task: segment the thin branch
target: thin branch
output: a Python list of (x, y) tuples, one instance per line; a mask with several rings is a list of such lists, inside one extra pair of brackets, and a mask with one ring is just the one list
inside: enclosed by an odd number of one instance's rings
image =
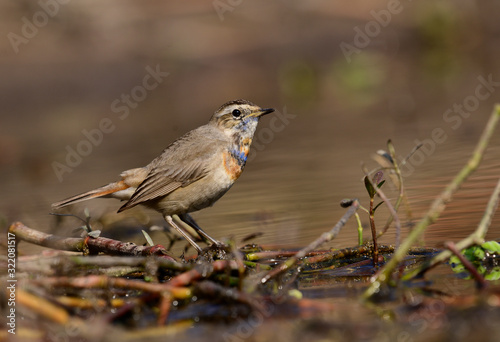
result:
[(333, 228), (329, 231), (324, 233), (316, 240), (306, 247), (302, 249), (294, 256), (282, 263), (271, 271), (267, 272), (265, 276), (261, 279), (261, 283), (264, 284), (272, 278), (284, 272), (292, 267), (298, 263), (298, 262), (312, 251), (316, 249), (323, 244), (328, 242), (332, 240), (337, 236), (341, 229), (346, 223), (351, 216), (356, 212), (359, 207), (359, 202), (356, 198), (353, 202), (349, 208), (346, 212)]
[(102, 275), (88, 275), (90, 276), (76, 277), (48, 277), (34, 281), (43, 286), (58, 287), (62, 287), (83, 288), (87, 289), (92, 288), (99, 288), (108, 289), (112, 287), (132, 289), (159, 294), (166, 292), (170, 294), (172, 298), (181, 299), (186, 299), (192, 297), (192, 292), (190, 288), (173, 286), (168, 283), (148, 283), (141, 280), (137, 280), (121, 278), (115, 278)]
[(17, 288), (16, 293), (16, 299), (19, 304), (28, 308), (34, 312), (43, 317), (59, 324), (66, 324), (70, 320), (70, 316), (68, 312), (59, 306), (56, 305), (44, 298), (40, 297), (28, 292), (21, 288)]
[(173, 258), (167, 255), (167, 251), (162, 245), (150, 246), (138, 246), (132, 243), (125, 243), (115, 240), (101, 237), (93, 238), (89, 237), (85, 238), (76, 238), (62, 237), (51, 234), (47, 234), (33, 229), (26, 226), (20, 222), (15, 222), (9, 228), (9, 232), (14, 233), (17, 238), (31, 243), (50, 248), (62, 250), (84, 252), (89, 251), (95, 254), (102, 252), (106, 254), (115, 255), (146, 256), (155, 255), (159, 257), (174, 260)]
[(182, 286), (186, 286), (196, 281), (197, 280), (207, 278), (215, 272), (219, 272), (227, 269), (234, 270), (238, 270), (239, 266), (237, 262), (233, 260), (215, 260), (212, 264), (208, 265), (204, 264), (198, 264), (192, 269), (188, 271), (178, 275), (169, 280), (168, 284), (175, 287)]

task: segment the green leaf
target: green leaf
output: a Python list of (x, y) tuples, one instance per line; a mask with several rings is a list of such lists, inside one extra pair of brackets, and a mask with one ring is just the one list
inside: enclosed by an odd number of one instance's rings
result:
[[(474, 254), (473, 254), (476, 259), (479, 260), (479, 261), (484, 259), (485, 257), (485, 250), (478, 246), (474, 248)], [(471, 261), (473, 261), (472, 259)]]
[(492, 253), (499, 253), (500, 255), (500, 245), (498, 242), (494, 241), (488, 241), (482, 244), (481, 243), (481, 247), (486, 250), (487, 250)]
[(93, 230), (95, 231), (88, 232), (88, 236), (92, 237), (93, 238), (98, 238), (100, 236), (101, 232), (101, 230)]
[(384, 175), (383, 171), (379, 171), (375, 173), (372, 179), (372, 183), (375, 184), (379, 184), (383, 179)]
[(375, 212), (378, 207), (384, 203), (384, 201), (382, 201), (376, 205), (373, 209), (373, 212)]
[(495, 268), (494, 270), (487, 275), (485, 277), (486, 280), (496, 280), (500, 279), (500, 268)]
[(364, 179), (365, 187), (370, 197), (370, 198), (374, 198), (376, 192), (373, 186), (367, 176), (365, 176)]
[(381, 188), (381, 186), (387, 181), (383, 180), (377, 184), (377, 188)]
[(146, 231), (142, 230), (142, 232), (146, 239), (149, 246), (153, 246), (155, 245), (152, 239), (148, 233)]

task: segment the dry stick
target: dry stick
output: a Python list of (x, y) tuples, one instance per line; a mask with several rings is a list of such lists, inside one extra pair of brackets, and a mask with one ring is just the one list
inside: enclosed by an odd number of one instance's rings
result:
[[(147, 263), (151, 261), (150, 257), (134, 256), (110, 256), (106, 255), (90, 256), (73, 255), (62, 258), (60, 258), (61, 262), (70, 262), (76, 265), (80, 265), (102, 267), (106, 267), (127, 266), (131, 267), (138, 266), (146, 266)], [(154, 261), (158, 267), (177, 271), (185, 271), (190, 269), (194, 266), (191, 264), (186, 264), (163, 258), (155, 258)]]
[(162, 245), (150, 246), (138, 246), (132, 243), (125, 243), (115, 240), (101, 237), (95, 238), (67, 238), (41, 232), (30, 228), (19, 222), (15, 222), (9, 228), (9, 232), (14, 233), (16, 237), (22, 240), (49, 248), (71, 251), (77, 251), (81, 252), (89, 248), (94, 252), (102, 252), (107, 254), (116, 255), (144, 256), (155, 255), (162, 258), (173, 260), (170, 256), (166, 255), (167, 251)]
[(162, 326), (166, 324), (170, 310), (172, 302), (172, 296), (168, 293), (163, 292), (161, 296), (159, 307), (158, 321), (157, 321), (159, 326)]
[(234, 288), (230, 288), (208, 280), (203, 280), (193, 285), (193, 293), (199, 297), (210, 298), (216, 298), (219, 300), (226, 301), (232, 303), (236, 302), (248, 305), (250, 307), (257, 310), (262, 311), (264, 308), (258, 299), (257, 301), (256, 298), (244, 292), (238, 290)]
[[(37, 255), (35, 260), (32, 256), (19, 258), (18, 263), (19, 271), (32, 273), (50, 275), (54, 275), (57, 269), (62, 265), (66, 267), (83, 266), (98, 267), (100, 271), (108, 275), (112, 274), (126, 274), (131, 272), (136, 269), (143, 269), (149, 261), (151, 263), (151, 257), (137, 257), (100, 255), (96, 256), (86, 256), (71, 254), (49, 255), (51, 256)], [(159, 268), (174, 271), (186, 271), (193, 268), (194, 264), (184, 264), (164, 258), (154, 258), (155, 265)]]
[(45, 299), (30, 293), (26, 291), (21, 288), (17, 288), (16, 297), (17, 303), (28, 308), (41, 316), (59, 324), (65, 324), (69, 322), (70, 316), (68, 312), (62, 308), (56, 305)]
[[(361, 245), (363, 246), (351, 247), (330, 251), (330, 252), (319, 255), (309, 257), (305, 257), (304, 264), (313, 264), (331, 262), (335, 260), (338, 260), (350, 258), (355, 258), (371, 254), (371, 248), (366, 245)], [(416, 247), (412, 247), (409, 252), (410, 255), (418, 255), (434, 253), (438, 251), (437, 249), (433, 248)], [(393, 253), (395, 249), (394, 246), (388, 245), (379, 245), (379, 252), (386, 254)]]
[(377, 293), (382, 283), (388, 282), (392, 273), (397, 266), (403, 259), (409, 249), (426, 229), (431, 224), (436, 221), (445, 208), (447, 203), (451, 201), (453, 195), (472, 172), (476, 170), (482, 158), (495, 129), (500, 117), (500, 105), (497, 104), (470, 159), (464, 167), (453, 180), (445, 189), (439, 197), (435, 199), (429, 210), (410, 233), (406, 239), (402, 243), (400, 247), (386, 265), (371, 279), (372, 283), (362, 295), (362, 299), (365, 300)]
[[(249, 253), (245, 255), (245, 259), (250, 261), (268, 259), (284, 258), (291, 257), (297, 254), (299, 252), (297, 251), (264, 251), (260, 252), (255, 252)], [(320, 255), (329, 252), (328, 250), (320, 251), (312, 251), (306, 255), (309, 256)]]
[(176, 276), (169, 280), (167, 283), (170, 286), (178, 287), (181, 286), (186, 286), (200, 279), (206, 278), (210, 276), (215, 272), (220, 272), (228, 269), (238, 270), (238, 263), (233, 260), (215, 260), (212, 264), (208, 265), (202, 264), (198, 264), (192, 269)]
[[(483, 243), (492, 219), (499, 204), (500, 198), (500, 178), (490, 198), (483, 216), (476, 230), (466, 238), (462, 240), (455, 245), (458, 250), (462, 250), (476, 244), (480, 244)], [(419, 275), (438, 264), (447, 260), (451, 257), (452, 253), (448, 250), (445, 250), (437, 255), (427, 263), (425, 263), (419, 267), (410, 271), (402, 277), (403, 280), (407, 280)]]
[(121, 278), (114, 278), (106, 276), (96, 275), (89, 275), (91, 276), (75, 277), (48, 277), (34, 281), (44, 286), (84, 288), (101, 288), (108, 289), (112, 287), (131, 289), (160, 294), (165, 293), (169, 293), (174, 299), (186, 299), (191, 297), (192, 293), (191, 289), (184, 287), (174, 287), (167, 283), (148, 283), (143, 281)]
[(300, 259), (304, 258), (307, 254), (316, 249), (323, 244), (328, 242), (332, 240), (337, 236), (341, 229), (346, 223), (351, 216), (356, 212), (360, 205), (358, 200), (356, 198), (352, 204), (346, 212), (342, 217), (330, 231), (324, 233), (316, 240), (306, 247), (302, 249), (294, 256), (282, 263), (274, 269), (266, 273), (266, 275), (261, 279), (261, 283), (265, 283), (274, 277), (284, 272), (292, 267), (299, 262)]

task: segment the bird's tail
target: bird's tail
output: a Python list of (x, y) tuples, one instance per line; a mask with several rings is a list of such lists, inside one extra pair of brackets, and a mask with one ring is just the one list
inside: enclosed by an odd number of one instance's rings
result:
[(104, 197), (113, 193), (130, 188), (123, 180), (121, 181), (115, 182), (87, 192), (79, 194), (58, 202), (52, 204), (52, 209), (58, 209), (68, 205), (83, 201), (88, 200), (93, 198)]

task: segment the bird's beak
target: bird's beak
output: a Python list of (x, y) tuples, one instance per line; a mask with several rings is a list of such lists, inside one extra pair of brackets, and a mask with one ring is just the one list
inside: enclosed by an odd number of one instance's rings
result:
[(258, 117), (266, 115), (271, 113), (275, 111), (275, 109), (271, 108), (267, 108), (265, 109), (261, 108), (260, 110), (253, 113), (253, 116)]

